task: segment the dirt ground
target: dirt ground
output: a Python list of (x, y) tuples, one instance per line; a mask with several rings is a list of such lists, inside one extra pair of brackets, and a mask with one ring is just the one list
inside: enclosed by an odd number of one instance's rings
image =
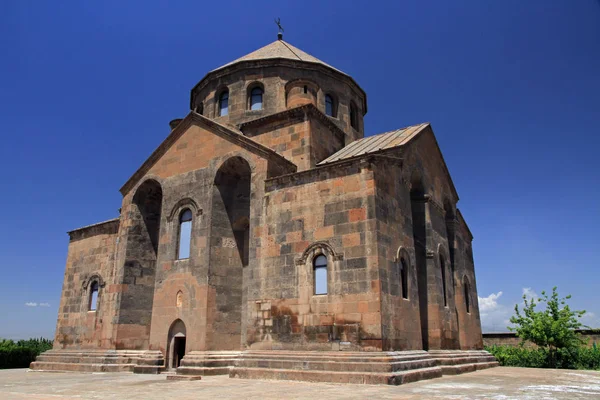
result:
[(495, 399), (499, 400), (516, 399), (600, 399), (600, 372), (590, 371), (555, 370), (499, 367), (457, 376), (450, 376), (398, 386), (351, 385), (280, 381), (232, 379), (225, 376), (205, 377), (199, 381), (167, 381), (165, 375), (148, 375), (101, 373), (90, 374), (34, 372), (26, 369), (10, 370), (0, 370), (0, 399), (142, 399), (147, 400), (168, 398), (177, 400), (222, 398), (241, 399), (355, 399), (375, 398), (380, 399)]

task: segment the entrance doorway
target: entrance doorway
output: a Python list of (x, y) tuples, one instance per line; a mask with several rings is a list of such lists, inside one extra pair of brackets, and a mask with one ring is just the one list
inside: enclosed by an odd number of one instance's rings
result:
[(181, 365), (181, 361), (185, 355), (186, 349), (186, 328), (184, 323), (178, 318), (171, 326), (169, 330), (167, 346), (167, 369), (176, 369)]
[(179, 368), (181, 361), (185, 354), (186, 337), (174, 337), (174, 342), (172, 356), (173, 356), (172, 363), (172, 368)]

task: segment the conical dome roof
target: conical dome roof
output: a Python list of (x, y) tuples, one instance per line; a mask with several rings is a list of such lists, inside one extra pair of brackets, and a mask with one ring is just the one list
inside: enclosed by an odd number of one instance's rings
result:
[(270, 59), (283, 59), (298, 60), (322, 65), (341, 73), (346, 74), (313, 56), (282, 40), (277, 40), (261, 48), (233, 61), (213, 70), (213, 72), (240, 62), (249, 61), (254, 61)]

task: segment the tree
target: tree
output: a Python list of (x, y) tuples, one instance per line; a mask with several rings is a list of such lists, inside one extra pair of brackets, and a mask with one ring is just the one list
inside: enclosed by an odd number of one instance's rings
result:
[[(586, 342), (574, 331), (581, 328), (588, 328), (580, 322), (580, 318), (585, 314), (586, 310), (572, 311), (566, 303), (571, 297), (559, 298), (557, 287), (553, 287), (550, 297), (543, 290), (541, 298), (533, 298), (529, 299), (524, 295), (524, 306), (521, 313), (519, 305), (515, 305), (515, 315), (511, 317), (510, 322), (516, 326), (508, 328), (524, 341), (529, 340), (541, 348), (545, 348), (548, 352), (550, 367), (556, 367), (557, 353), (564, 349), (570, 350), (577, 348)], [(545, 304), (544, 310), (537, 311), (535, 306)]]

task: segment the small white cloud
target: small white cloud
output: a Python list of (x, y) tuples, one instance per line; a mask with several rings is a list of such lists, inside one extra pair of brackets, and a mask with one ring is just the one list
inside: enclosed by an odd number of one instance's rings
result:
[(500, 291), (497, 293), (493, 293), (486, 297), (478, 297), (480, 314), (482, 323), (482, 328), (484, 332), (498, 332), (507, 331), (507, 326), (510, 324), (509, 319), (512, 311), (507, 307), (499, 303), (498, 300), (504, 293)]
[(39, 306), (42, 307), (50, 307), (50, 304), (48, 303), (39, 303)]
[(529, 287), (530, 288), (523, 288), (522, 291), (523, 294), (528, 300), (535, 299), (537, 303), (539, 296), (533, 289)]
[(593, 329), (597, 329), (600, 328), (600, 319), (595, 313), (591, 312), (587, 312), (581, 317), (580, 321), (583, 325), (588, 326)]
[(504, 292), (500, 291), (495, 294), (493, 293), (486, 297), (478, 297), (479, 302), (479, 306), (480, 312), (482, 316), (494, 311), (498, 309), (499, 305), (497, 301), (502, 295)]
[(27, 302), (26, 301), (25, 306), (32, 307), (36, 307), (39, 305), (35, 302)]

